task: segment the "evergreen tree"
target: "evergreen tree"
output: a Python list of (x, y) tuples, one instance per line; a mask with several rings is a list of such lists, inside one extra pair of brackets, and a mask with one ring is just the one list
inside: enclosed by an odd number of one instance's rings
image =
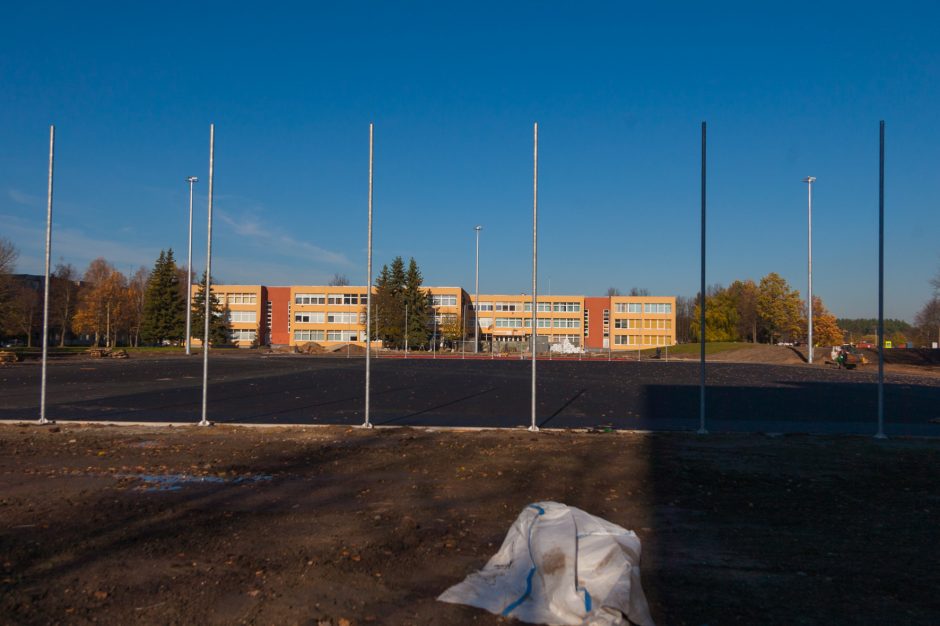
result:
[[(218, 295), (210, 290), (210, 311), (209, 338), (210, 346), (227, 345), (229, 338), (228, 313), (227, 306), (223, 306), (220, 302)], [(205, 297), (206, 287), (206, 273), (204, 272), (192, 300), (192, 330), (194, 337), (200, 340), (204, 338), (205, 328), (205, 311), (206, 301)]]
[(376, 320), (373, 331), (375, 338), (383, 341), (383, 346), (391, 348), (400, 348), (404, 346), (405, 301), (404, 296), (406, 277), (401, 256), (394, 258), (391, 267), (384, 265), (375, 284), (376, 292), (373, 299), (375, 316)]
[(403, 298), (408, 310), (407, 334), (409, 347), (428, 345), (431, 333), (433, 308), (430, 291), (421, 289), (423, 278), (415, 260), (411, 257), (405, 277)]
[(161, 251), (152, 271), (146, 289), (144, 301), (144, 312), (140, 330), (141, 336), (145, 342), (161, 345), (164, 341), (181, 341), (185, 332), (185, 301), (181, 296), (177, 268), (172, 249)]

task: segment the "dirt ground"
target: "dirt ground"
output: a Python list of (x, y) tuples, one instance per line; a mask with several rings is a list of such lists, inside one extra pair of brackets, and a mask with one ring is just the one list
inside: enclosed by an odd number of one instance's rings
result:
[(435, 596), (487, 562), (518, 513), (531, 501), (554, 500), (579, 507), (636, 531), (643, 542), (643, 585), (658, 624), (936, 624), (940, 615), (937, 521), (940, 508), (940, 444), (937, 440), (663, 434), (589, 432), (443, 431), (410, 429), (173, 427), (0, 426), (0, 614), (6, 624), (332, 624), (492, 624), (513, 622), (472, 608), (439, 603)]

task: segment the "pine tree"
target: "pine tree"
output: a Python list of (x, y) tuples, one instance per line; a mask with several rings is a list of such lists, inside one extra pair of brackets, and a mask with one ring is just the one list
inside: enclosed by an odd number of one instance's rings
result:
[(373, 299), (375, 316), (374, 333), (374, 338), (381, 340), (384, 346), (390, 348), (400, 348), (404, 346), (404, 298), (405, 278), (404, 265), (401, 257), (396, 257), (393, 261), (391, 267), (384, 265), (376, 282), (376, 292)]
[[(229, 339), (228, 314), (227, 306), (221, 304), (218, 296), (214, 291), (210, 293), (210, 313), (209, 341), (211, 346), (215, 346), (227, 344)], [(206, 275), (204, 271), (192, 300), (192, 333), (198, 339), (203, 339), (205, 331), (205, 309)]]
[(407, 334), (409, 347), (416, 346), (424, 346), (428, 344), (431, 332), (433, 310), (430, 291), (421, 289), (423, 278), (415, 260), (411, 257), (405, 278), (403, 296), (404, 302), (408, 309)]
[(159, 345), (167, 341), (181, 341), (185, 332), (185, 301), (180, 295), (179, 278), (172, 248), (165, 252), (161, 251), (152, 271), (146, 289), (144, 304), (144, 313), (140, 331), (142, 339), (146, 342)]

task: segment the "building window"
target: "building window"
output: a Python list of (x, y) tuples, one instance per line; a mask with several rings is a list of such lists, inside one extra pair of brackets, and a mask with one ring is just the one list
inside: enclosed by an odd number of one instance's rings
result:
[(305, 312), (303, 313), (294, 314), (294, 321), (298, 323), (323, 323), (324, 319), (324, 312)]
[(493, 318), (489, 317), (480, 317), (479, 320), (479, 324), (481, 328), (487, 328), (493, 325)]
[(229, 332), (229, 337), (230, 341), (239, 343), (244, 342), (251, 342), (255, 341), (257, 331), (248, 329), (231, 329)]
[(639, 303), (616, 303), (616, 312), (621, 313), (641, 313), (643, 304)]
[(619, 329), (637, 329), (641, 328), (641, 324), (644, 320), (643, 320), (633, 318), (629, 319), (614, 319), (614, 328)]
[(332, 324), (354, 324), (359, 322), (359, 314), (352, 312), (336, 312), (334, 313), (328, 313), (326, 317), (326, 322)]
[(257, 322), (257, 315), (256, 311), (229, 311), (229, 322), (236, 323), (252, 323)]
[(615, 344), (620, 345), (640, 345), (640, 341), (641, 337), (638, 335), (614, 335)]
[(495, 323), (495, 328), (522, 328), (523, 326), (521, 318), (496, 318)]
[(672, 311), (671, 303), (646, 303), (644, 306), (644, 312), (652, 314), (670, 314)]
[(238, 304), (256, 304), (256, 294), (252, 293), (229, 293), (227, 296), (227, 301), (229, 305)]
[(434, 307), (447, 306), (457, 306), (457, 296), (453, 294), (432, 294), (432, 304)]
[(493, 311), (493, 303), (480, 303), (478, 307), (479, 312), (480, 311)]
[(580, 321), (575, 318), (554, 318), (552, 326), (555, 328), (580, 328)]
[(325, 304), (325, 294), (296, 294), (294, 300), (295, 304), (302, 305), (320, 305)]
[(322, 341), (324, 337), (324, 330), (294, 330), (294, 341)]

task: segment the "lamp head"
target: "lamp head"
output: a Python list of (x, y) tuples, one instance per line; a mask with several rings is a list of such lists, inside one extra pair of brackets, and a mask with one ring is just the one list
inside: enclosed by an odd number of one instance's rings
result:
[(810, 176), (803, 178), (802, 182), (806, 183), (810, 183), (810, 184), (816, 181), (816, 177)]
[(194, 183), (198, 182), (198, 178), (194, 176), (191, 176), (186, 178), (186, 181), (190, 183)]

